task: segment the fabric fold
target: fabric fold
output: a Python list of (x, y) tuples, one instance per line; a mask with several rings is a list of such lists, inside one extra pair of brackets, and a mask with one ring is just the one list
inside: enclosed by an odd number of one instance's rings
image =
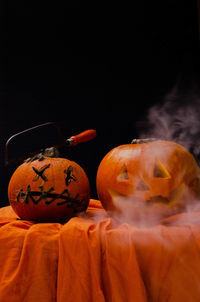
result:
[(101, 205), (99, 201), (91, 200), (87, 212), (71, 219), (66, 223), (40, 223), (22, 220), (13, 212), (11, 207), (0, 208), (0, 302), (65, 302), (161, 302), (199, 302), (200, 292), (199, 282), (200, 278), (200, 212), (179, 214), (164, 220), (157, 225), (143, 228), (129, 223), (119, 223), (114, 218), (110, 218)]
[(0, 265), (1, 269), (0, 278), (0, 301), (19, 302), (45, 302), (56, 301), (57, 289), (57, 273), (58, 251), (58, 238), (61, 225), (59, 224), (34, 224), (33, 222), (25, 221), (13, 221), (0, 228)]

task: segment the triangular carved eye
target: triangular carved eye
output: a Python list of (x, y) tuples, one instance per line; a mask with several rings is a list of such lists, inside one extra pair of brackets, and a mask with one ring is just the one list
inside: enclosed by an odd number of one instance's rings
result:
[(142, 180), (138, 183), (138, 184), (136, 188), (136, 190), (141, 191), (145, 191), (150, 190), (146, 183)]
[(121, 169), (118, 176), (117, 177), (118, 182), (119, 181), (128, 180), (129, 178), (128, 171), (126, 165), (124, 164)]
[(157, 160), (156, 164), (155, 162), (154, 171), (154, 177), (161, 178), (169, 178), (171, 177), (168, 171), (167, 170), (159, 160)]

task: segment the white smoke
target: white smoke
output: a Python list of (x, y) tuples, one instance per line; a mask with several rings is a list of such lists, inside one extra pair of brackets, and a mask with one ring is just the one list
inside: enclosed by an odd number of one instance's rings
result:
[(150, 108), (147, 114), (147, 121), (146, 128), (140, 135), (141, 138), (152, 137), (173, 141), (178, 143), (186, 147), (189, 151), (193, 152), (195, 156), (198, 156), (200, 152), (200, 145), (199, 141), (200, 135), (200, 97), (194, 93), (187, 94), (185, 95), (181, 95), (177, 88), (174, 88), (165, 98), (163, 102)]
[[(145, 139), (146, 138), (153, 138), (172, 141), (182, 145), (190, 152), (192, 153), (196, 160), (197, 160), (200, 154), (200, 98), (194, 94), (189, 93), (188, 95), (181, 95), (176, 87), (174, 90), (167, 95), (161, 104), (158, 104), (150, 108), (147, 114), (146, 121), (146, 128), (140, 133), (139, 138)], [(143, 203), (131, 197), (130, 198), (117, 196), (113, 196), (113, 201), (116, 207), (120, 209), (119, 213), (114, 214), (114, 218), (121, 223), (126, 222), (130, 224), (139, 226), (140, 227), (145, 227), (157, 224), (161, 221), (163, 217), (170, 217), (180, 212), (180, 208), (171, 209), (165, 205)], [(185, 211), (189, 212), (198, 211), (200, 208), (200, 201), (198, 200), (194, 201), (189, 190), (185, 188), (187, 198)], [(158, 155), (159, 153), (163, 153), (163, 149), (156, 148), (152, 149), (152, 156)], [(165, 155), (170, 157), (170, 153)], [(148, 171), (148, 167), (144, 168)], [(183, 166), (183, 174), (185, 172)]]

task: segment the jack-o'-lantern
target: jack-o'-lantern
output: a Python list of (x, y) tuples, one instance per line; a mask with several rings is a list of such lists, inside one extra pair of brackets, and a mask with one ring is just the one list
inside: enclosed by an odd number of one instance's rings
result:
[(8, 195), (10, 204), (19, 217), (23, 219), (41, 221), (64, 221), (75, 215), (75, 214), (86, 210), (89, 202), (90, 194), (90, 187), (88, 179), (83, 169), (76, 163), (64, 158), (59, 158), (41, 157), (25, 162), (18, 167), (13, 174), (10, 180), (8, 188)]
[(160, 206), (162, 212), (168, 215), (184, 210), (189, 201), (199, 198), (200, 195), (199, 169), (198, 165), (192, 154), (181, 145), (174, 142), (161, 140), (150, 141), (131, 144), (121, 145), (111, 150), (102, 160), (98, 168), (96, 183), (98, 196), (104, 208), (109, 211), (121, 210), (115, 202), (115, 198), (119, 197), (120, 202), (125, 204), (127, 200), (141, 204), (145, 201), (145, 206), (156, 205)]

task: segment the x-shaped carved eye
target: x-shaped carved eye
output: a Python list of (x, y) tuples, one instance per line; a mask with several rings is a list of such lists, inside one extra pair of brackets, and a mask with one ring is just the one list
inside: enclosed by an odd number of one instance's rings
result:
[(36, 175), (33, 179), (32, 181), (37, 181), (41, 176), (41, 179), (45, 180), (43, 181), (48, 181), (47, 177), (44, 175), (45, 170), (50, 167), (50, 164), (46, 164), (48, 165), (45, 165), (39, 169), (37, 169), (34, 167), (32, 167), (32, 168), (36, 174)]
[(65, 182), (67, 186), (71, 183), (72, 179), (73, 181), (77, 181), (77, 179), (73, 173), (73, 168), (74, 167), (70, 166), (68, 168), (64, 170), (64, 172), (66, 175)]

